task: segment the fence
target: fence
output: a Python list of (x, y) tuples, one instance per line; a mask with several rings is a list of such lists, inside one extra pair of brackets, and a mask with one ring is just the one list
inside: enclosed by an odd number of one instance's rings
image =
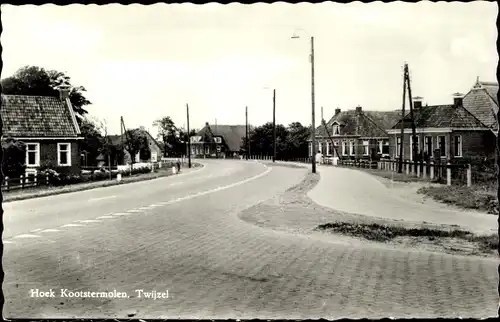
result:
[[(423, 162), (403, 161), (402, 166), (402, 173), (410, 177), (414, 177), (423, 179), (427, 179), (434, 182), (443, 183), (450, 185), (454, 184), (472, 186), (473, 179), (471, 164), (457, 164), (434, 162)], [(399, 161), (395, 160), (385, 160), (375, 161), (367, 160), (345, 161), (339, 160), (339, 166), (364, 168), (371, 169), (375, 169), (393, 172), (399, 172)]]
[[(80, 175), (72, 174), (68, 175), (62, 174), (66, 178), (63, 184), (71, 184), (92, 181), (99, 181), (117, 178), (119, 171), (127, 172), (132, 171), (129, 164), (125, 166), (111, 166), (111, 172), (109, 172), (109, 167), (81, 167), (81, 171)], [(42, 186), (51, 186), (57, 184), (57, 180), (49, 172), (41, 173), (33, 171), (17, 178), (13, 178), (5, 177), (1, 187), (2, 191), (9, 191), (28, 188), (34, 188)], [(147, 172), (155, 172), (156, 170), (164, 167), (173, 165), (171, 161), (163, 160), (164, 161), (152, 163), (136, 163), (132, 168), (135, 169), (140, 168), (147, 169)], [(138, 173), (147, 173), (145, 171)]]

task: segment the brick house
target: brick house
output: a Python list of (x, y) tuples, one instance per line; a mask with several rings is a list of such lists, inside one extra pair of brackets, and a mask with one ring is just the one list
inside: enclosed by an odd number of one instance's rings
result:
[(203, 128), (194, 136), (190, 136), (191, 151), (191, 155), (195, 157), (218, 157), (222, 158), (239, 156), (242, 142), (246, 135), (246, 125), (211, 125), (207, 122)]
[(33, 173), (42, 168), (50, 168), (62, 173), (79, 174), (81, 169), (81, 152), (80, 143), (83, 138), (71, 103), (69, 99), (69, 87), (60, 87), (60, 97), (13, 95), (1, 95), (2, 104), (1, 109), (1, 115), (3, 123), (3, 138), (9, 137), (26, 143), (26, 173)]
[[(396, 123), (400, 118), (400, 112), (396, 111), (363, 111), (361, 106), (357, 106), (355, 110), (342, 111), (337, 108), (333, 117), (326, 124), (326, 128), (322, 124), (316, 128), (316, 138), (317, 144), (316, 149), (322, 152), (323, 155), (329, 157), (338, 157), (333, 148), (332, 142), (342, 159), (364, 159), (385, 157), (390, 155), (390, 146), (389, 135), (386, 130)], [(309, 156), (312, 156), (312, 146), (309, 139)], [(332, 140), (330, 140), (329, 135), (331, 136)]]
[(490, 82), (481, 82), (478, 78), (472, 89), (467, 93), (463, 99), (463, 106), (477, 118), (486, 126), (492, 129), (497, 135), (498, 131), (498, 124), (497, 115), (499, 107), (498, 104), (498, 91), (499, 87), (498, 83)]
[[(146, 129), (142, 126), (137, 129), (145, 134), (148, 142), (148, 146), (150, 151), (150, 158), (146, 159), (141, 159), (139, 151), (135, 156), (134, 159), (134, 163), (143, 162), (155, 162), (159, 161), (162, 155), (162, 151), (160, 145), (152, 135)], [(126, 144), (127, 139), (125, 134), (121, 135), (111, 135), (108, 137), (113, 145), (117, 145)], [(132, 160), (129, 152), (124, 148), (124, 156), (123, 160), (112, 160), (113, 165), (123, 164), (130, 164)], [(98, 161), (98, 165), (101, 166), (108, 163), (103, 155), (99, 155), (97, 159)]]
[[(493, 129), (498, 127), (495, 116), (490, 112), (483, 103), (488, 99), (486, 91), (474, 89), (464, 96), (459, 93), (454, 94), (454, 103), (447, 105), (423, 106), (420, 96), (414, 99), (414, 119), (416, 130), (418, 156), (413, 156), (412, 145), (412, 137), (411, 120), (409, 112), (404, 118), (403, 159), (408, 160), (415, 160), (419, 158), (428, 161), (432, 158), (438, 158), (442, 160), (449, 160), (471, 158), (488, 158), (494, 154), (496, 145), (496, 134)], [(388, 131), (391, 135), (391, 140), (395, 148), (391, 156), (395, 158), (399, 158), (401, 143), (401, 120)], [(475, 116), (471, 111), (475, 112)], [(481, 117), (482, 121), (477, 116)]]

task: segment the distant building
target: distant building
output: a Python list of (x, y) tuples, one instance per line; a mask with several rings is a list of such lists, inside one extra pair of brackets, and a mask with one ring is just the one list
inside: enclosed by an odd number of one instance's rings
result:
[(326, 123), (326, 127), (322, 124), (316, 128), (317, 151), (312, 151), (312, 145), (309, 139), (309, 156), (311, 156), (319, 151), (326, 157), (340, 157), (343, 159), (358, 159), (390, 156), (390, 136), (386, 130), (390, 128), (400, 119), (401, 112), (397, 111), (363, 111), (361, 106), (357, 106), (355, 110), (342, 111), (336, 108), (334, 116)]
[(1, 95), (2, 104), (0, 109), (3, 125), (3, 138), (11, 137), (26, 144), (26, 172), (32, 172), (41, 168), (50, 168), (62, 173), (80, 173), (81, 167), (81, 150), (80, 143), (83, 138), (71, 103), (69, 99), (69, 87), (60, 87), (60, 97), (15, 95)]
[[(139, 151), (134, 157), (134, 162), (155, 162), (159, 161), (162, 155), (162, 151), (160, 145), (154, 138), (142, 125), (139, 129), (135, 129), (141, 131), (145, 134), (148, 141), (148, 145), (150, 152), (150, 158), (146, 159), (141, 159)], [(113, 145), (117, 145), (126, 144), (127, 139), (125, 134), (121, 135), (111, 135), (108, 137)], [(124, 160), (112, 160), (113, 165), (124, 164), (130, 164), (132, 160), (129, 152), (124, 148)], [(105, 157), (102, 154), (97, 157), (98, 165), (99, 166), (103, 165), (108, 163)]]
[(190, 136), (191, 152), (192, 157), (217, 157), (222, 158), (239, 156), (241, 152), (241, 145), (246, 135), (246, 125), (211, 125), (207, 122), (203, 128), (194, 136)]

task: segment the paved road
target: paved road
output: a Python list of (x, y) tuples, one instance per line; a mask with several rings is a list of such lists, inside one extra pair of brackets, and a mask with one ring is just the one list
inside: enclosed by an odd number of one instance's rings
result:
[[(308, 170), (267, 166), (254, 162), (213, 160), (198, 172), (150, 181), (5, 204), (4, 271), (5, 317), (44, 318), (84, 317), (91, 318), (136, 316), (144, 318), (191, 317), (218, 318), (305, 318), (439, 316), (495, 316), (498, 301), (496, 261), (488, 259), (337, 244), (260, 228), (239, 220), (237, 213), (279, 193), (299, 182)], [(108, 291), (127, 292), (127, 298), (60, 298), (60, 289), (101, 292)], [(168, 299), (138, 298), (137, 289), (169, 291)], [(32, 289), (43, 291), (54, 290), (56, 298), (29, 297)]]
[(342, 211), (376, 217), (417, 222), (425, 221), (429, 223), (451, 225), (458, 225), (470, 231), (480, 234), (496, 234), (498, 225), (496, 216), (467, 211), (454, 211), (444, 205), (429, 205), (418, 203), (413, 200), (405, 199), (392, 193), (391, 190), (373, 176), (363, 171), (338, 167), (324, 166), (318, 168), (321, 175), (321, 179), (317, 186), (308, 193), (309, 197), (320, 205)]

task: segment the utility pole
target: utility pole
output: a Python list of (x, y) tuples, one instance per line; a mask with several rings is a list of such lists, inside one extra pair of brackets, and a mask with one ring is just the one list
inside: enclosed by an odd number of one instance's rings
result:
[(188, 167), (191, 168), (191, 154), (190, 137), (189, 112), (189, 108), (188, 104), (186, 104), (187, 122), (187, 144), (188, 152), (187, 150), (188, 158)]
[(404, 143), (403, 145), (404, 139), (404, 132), (405, 124), (404, 120), (405, 116), (405, 110), (406, 90), (406, 72), (404, 72), (403, 79), (404, 80), (403, 85), (403, 95), (402, 108), (401, 129), (400, 149), (399, 154), (399, 158), (398, 173), (402, 173), (403, 171), (403, 155), (404, 147), (403, 149)]
[(276, 91), (274, 88), (273, 93), (273, 162), (277, 161), (276, 160)]
[(312, 120), (311, 143), (312, 145), (312, 173), (316, 173), (315, 146), (315, 97), (314, 66), (314, 37), (311, 36), (311, 58), (310, 56), (311, 62), (311, 90)]
[(408, 91), (410, 110), (411, 125), (412, 131), (412, 149), (413, 153), (412, 153), (414, 164), (414, 173), (418, 172), (417, 171), (418, 163), (417, 163), (419, 160), (418, 156), (417, 143), (416, 128), (414, 120), (413, 106), (411, 90), (410, 78), (408, 68), (408, 64), (405, 64), (405, 73), (408, 87)]
[(246, 129), (246, 160), (250, 159), (249, 158), (249, 151), (250, 153), (249, 146), (250, 148), (248, 133), (249, 135), (248, 122), (248, 108), (246, 105), (245, 109)]

